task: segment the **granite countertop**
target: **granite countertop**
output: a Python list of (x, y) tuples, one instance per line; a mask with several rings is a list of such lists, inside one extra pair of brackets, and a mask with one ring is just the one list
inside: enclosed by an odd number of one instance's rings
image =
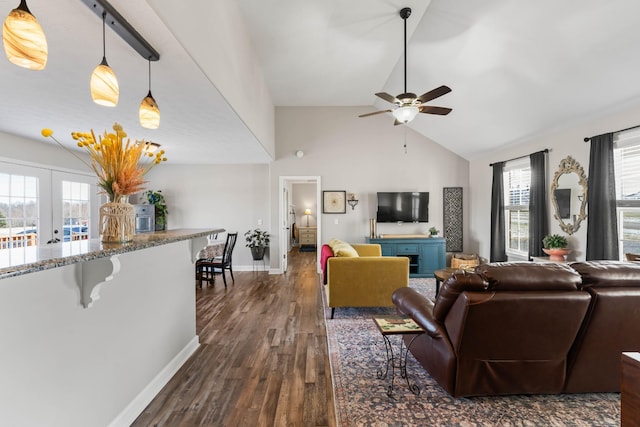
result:
[(126, 244), (102, 243), (100, 239), (82, 240), (37, 246), (30, 246), (18, 248), (0, 250), (0, 280), (16, 276), (63, 266), (85, 261), (102, 258), (185, 240), (207, 236), (211, 234), (225, 232), (223, 228), (211, 228), (207, 229), (179, 229), (136, 234), (133, 241)]

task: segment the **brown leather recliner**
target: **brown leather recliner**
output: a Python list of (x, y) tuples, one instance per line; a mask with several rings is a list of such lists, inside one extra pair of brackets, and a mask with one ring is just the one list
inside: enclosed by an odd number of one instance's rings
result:
[(427, 332), (417, 337), (410, 348), (411, 352), (437, 382), (453, 396), (555, 393), (561, 393), (565, 384), (567, 368), (567, 357), (587, 311), (591, 297), (586, 291), (579, 290), (581, 279), (577, 272), (565, 265), (524, 263), (496, 263), (476, 267), (476, 273), (456, 273), (444, 283), (435, 304), (411, 288), (397, 289), (393, 295), (393, 301), (399, 311), (412, 317)]
[(636, 263), (626, 263), (615, 261), (572, 262), (571, 266), (582, 276), (582, 288), (592, 295), (592, 300), (583, 325), (569, 356), (569, 369), (565, 392), (570, 393), (597, 392), (619, 392), (621, 375), (621, 353), (625, 351), (640, 351), (640, 265)]

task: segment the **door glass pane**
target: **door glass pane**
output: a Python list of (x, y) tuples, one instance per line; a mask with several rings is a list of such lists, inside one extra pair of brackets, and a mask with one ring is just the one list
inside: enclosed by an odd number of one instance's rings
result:
[(62, 205), (63, 215), (63, 241), (81, 240), (85, 240), (89, 238), (90, 209), (89, 208), (89, 184), (80, 182), (68, 181), (62, 181), (62, 195), (63, 201)]
[(0, 250), (20, 247), (37, 245), (39, 214), (38, 197), (37, 190), (39, 180), (35, 177), (13, 174), (0, 174)]

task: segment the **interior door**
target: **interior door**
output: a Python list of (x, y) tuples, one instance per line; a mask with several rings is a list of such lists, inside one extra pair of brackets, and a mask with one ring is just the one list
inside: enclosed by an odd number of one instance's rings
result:
[(282, 200), (282, 204), (281, 209), (286, 214), (281, 215), (282, 221), (282, 231), (281, 235), (280, 242), (282, 257), (282, 270), (284, 274), (287, 271), (288, 261), (288, 255), (291, 229), (290, 231), (289, 214), (288, 216), (289, 208), (289, 192), (287, 188), (283, 188)]

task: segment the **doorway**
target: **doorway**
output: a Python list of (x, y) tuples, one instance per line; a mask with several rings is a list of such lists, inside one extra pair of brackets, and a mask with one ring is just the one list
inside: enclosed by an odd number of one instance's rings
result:
[[(288, 256), (290, 251), (300, 249), (300, 235), (295, 231), (301, 226), (312, 229), (315, 233), (316, 271), (319, 272), (321, 232), (321, 180), (319, 176), (281, 176), (279, 186), (280, 204), (279, 220), (280, 228), (279, 233), (280, 263), (279, 270), (283, 273), (287, 272)], [(304, 188), (304, 197), (298, 197), (300, 191)]]

